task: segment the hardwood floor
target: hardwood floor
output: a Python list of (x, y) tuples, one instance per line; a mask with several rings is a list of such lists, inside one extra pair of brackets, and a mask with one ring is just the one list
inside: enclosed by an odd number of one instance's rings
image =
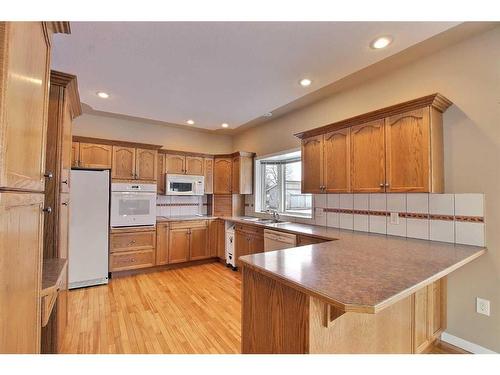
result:
[(232, 271), (219, 263), (209, 263), (203, 265), (112, 279), (108, 285), (74, 290), (68, 293), (69, 321), (62, 347), (62, 353), (240, 353), (240, 289), (241, 281), (240, 274)]
[[(240, 353), (241, 295), (241, 276), (239, 272), (234, 272), (219, 263), (208, 263), (202, 265), (112, 279), (108, 285), (73, 290), (68, 293), (68, 308), (69, 312), (68, 325), (61, 349), (61, 353), (196, 353), (200, 354), (209, 353)], [(428, 352), (433, 354), (464, 353), (459, 349), (448, 344), (439, 342)]]

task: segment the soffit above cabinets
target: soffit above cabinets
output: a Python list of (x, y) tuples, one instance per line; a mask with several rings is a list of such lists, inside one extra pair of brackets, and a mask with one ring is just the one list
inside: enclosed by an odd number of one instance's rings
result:
[[(220, 129), (222, 123), (229, 123), (229, 129), (233, 129), (318, 89), (457, 25), (447, 22), (395, 22), (149, 22), (71, 22), (72, 35), (55, 35), (52, 68), (77, 75), (82, 101), (94, 110), (207, 129)], [(392, 35), (393, 43), (384, 50), (374, 50), (368, 46), (374, 38), (381, 35)], [(299, 80), (306, 77), (313, 81), (309, 87), (299, 86)], [(95, 94), (102, 91), (110, 95), (109, 99), (101, 99)], [(187, 125), (187, 119), (194, 119), (195, 125)]]

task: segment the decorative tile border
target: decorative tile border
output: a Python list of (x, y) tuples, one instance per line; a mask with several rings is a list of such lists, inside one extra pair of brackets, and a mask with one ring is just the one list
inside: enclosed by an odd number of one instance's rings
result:
[[(402, 218), (421, 219), (425, 219), (447, 221), (473, 222), (484, 223), (484, 217), (472, 216), (460, 216), (448, 215), (428, 214), (422, 213), (402, 212), (398, 212), (399, 216)], [(351, 209), (329, 208), (323, 208), (323, 212), (339, 213), (348, 214), (361, 215), (384, 216), (390, 216), (391, 211), (381, 211), (361, 210)]]
[(170, 207), (174, 206), (177, 207), (181, 206), (184, 207), (189, 206), (196, 207), (194, 206), (199, 206), (199, 203), (157, 203), (156, 206), (159, 207)]

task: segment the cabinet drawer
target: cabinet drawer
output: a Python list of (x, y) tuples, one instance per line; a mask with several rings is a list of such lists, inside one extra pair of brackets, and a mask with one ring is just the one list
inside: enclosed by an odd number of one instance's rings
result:
[(115, 253), (110, 255), (110, 272), (118, 271), (135, 269), (148, 267), (152, 267), (154, 264), (154, 250), (146, 250), (144, 251), (135, 251), (129, 252)]
[(156, 236), (156, 231), (148, 231), (146, 232), (136, 232), (114, 233), (111, 234), (110, 249), (111, 253), (127, 251), (138, 250), (151, 250), (155, 248)]
[(247, 225), (240, 224), (236, 224), (235, 227), (236, 230), (250, 234), (259, 235), (263, 236), (264, 232), (264, 229), (259, 227)]
[(208, 227), (208, 223), (207, 220), (192, 220), (188, 221), (170, 222), (170, 228), (175, 229), (193, 228)]

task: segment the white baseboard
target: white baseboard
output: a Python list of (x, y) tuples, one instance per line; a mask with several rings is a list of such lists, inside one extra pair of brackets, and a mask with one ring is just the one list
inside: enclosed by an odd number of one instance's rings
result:
[(474, 343), (468, 341), (458, 337), (450, 334), (444, 331), (441, 335), (441, 340), (445, 342), (465, 350), (475, 354), (498, 354), (498, 353)]

